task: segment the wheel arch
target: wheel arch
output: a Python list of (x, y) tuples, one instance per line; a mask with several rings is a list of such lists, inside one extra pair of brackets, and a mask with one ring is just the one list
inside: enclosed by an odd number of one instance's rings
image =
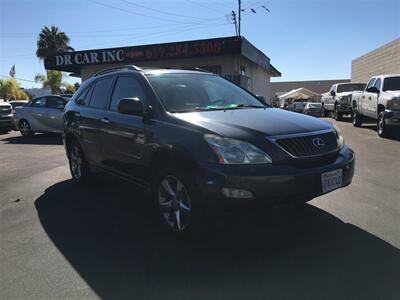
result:
[(378, 116), (381, 112), (385, 111), (385, 106), (382, 104), (378, 104), (377, 109), (377, 114)]

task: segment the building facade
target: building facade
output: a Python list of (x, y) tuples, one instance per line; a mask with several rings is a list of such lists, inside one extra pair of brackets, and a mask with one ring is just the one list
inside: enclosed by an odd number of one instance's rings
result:
[(122, 65), (131, 64), (144, 68), (200, 68), (220, 75), (236, 83), (257, 95), (262, 95), (267, 98), (270, 93), (270, 78), (282, 75), (270, 63), (270, 59), (262, 52), (243, 37), (228, 37), (222, 38), (179, 42), (117, 48), (88, 50), (62, 53), (46, 58), (45, 63), (46, 69), (58, 70), (68, 72), (85, 80), (97, 72), (106, 68), (115, 67)]
[(361, 82), (366, 83), (369, 79), (371, 77), (375, 75), (386, 74), (400, 74), (400, 38), (385, 45), (365, 54), (360, 57), (353, 60), (351, 67), (351, 82)]

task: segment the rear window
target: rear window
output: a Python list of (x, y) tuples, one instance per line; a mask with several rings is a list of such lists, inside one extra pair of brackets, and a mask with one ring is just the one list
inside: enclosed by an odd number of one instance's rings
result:
[(365, 87), (365, 84), (341, 84), (343, 85), (338, 85), (337, 89), (337, 93), (347, 92), (356, 91), (363, 91)]
[(396, 91), (400, 90), (400, 77), (389, 77), (384, 79), (383, 91)]

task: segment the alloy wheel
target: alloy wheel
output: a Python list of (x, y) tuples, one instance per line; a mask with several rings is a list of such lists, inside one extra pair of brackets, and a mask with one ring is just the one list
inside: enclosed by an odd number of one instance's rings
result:
[(24, 136), (28, 136), (30, 132), (30, 126), (27, 121), (22, 121), (20, 125), (20, 130), (22, 135)]
[(184, 185), (177, 177), (170, 175), (164, 177), (161, 181), (158, 192), (158, 200), (161, 214), (164, 220), (171, 230), (177, 232), (181, 232), (188, 228), (190, 224), (191, 220), (191, 203), (188, 191)]
[(379, 135), (382, 135), (384, 131), (385, 122), (383, 117), (381, 114), (378, 118), (378, 131)]
[(75, 179), (80, 179), (82, 175), (82, 159), (80, 155), (80, 152), (77, 146), (75, 145), (71, 147), (70, 156), (70, 162), (71, 172)]

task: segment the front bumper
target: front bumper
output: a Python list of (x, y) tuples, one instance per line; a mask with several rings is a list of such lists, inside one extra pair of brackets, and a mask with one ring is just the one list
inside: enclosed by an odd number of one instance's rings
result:
[[(197, 185), (202, 197), (204, 204), (209, 205), (223, 206), (228, 205), (235, 205), (235, 203), (254, 203), (270, 205), (299, 201), (308, 201), (318, 196), (323, 194), (322, 190), (321, 173), (342, 169), (342, 187), (350, 184), (354, 175), (355, 154), (349, 147), (345, 146), (330, 163), (313, 167), (286, 165), (236, 165), (202, 164), (199, 168), (199, 172), (196, 172), (196, 179)], [(226, 187), (250, 191), (254, 197), (247, 199), (235, 199), (225, 197), (222, 193), (222, 189)]]
[(400, 111), (386, 110), (384, 112), (385, 117), (385, 121), (386, 125), (393, 126), (400, 126)]
[(338, 111), (344, 114), (351, 114), (352, 112), (352, 107), (350, 105), (341, 103), (341, 104), (338, 105)]
[(10, 118), (6, 118), (8, 119), (0, 119), (0, 128), (2, 129), (6, 128), (7, 129), (12, 129), (13, 127), (12, 119)]

